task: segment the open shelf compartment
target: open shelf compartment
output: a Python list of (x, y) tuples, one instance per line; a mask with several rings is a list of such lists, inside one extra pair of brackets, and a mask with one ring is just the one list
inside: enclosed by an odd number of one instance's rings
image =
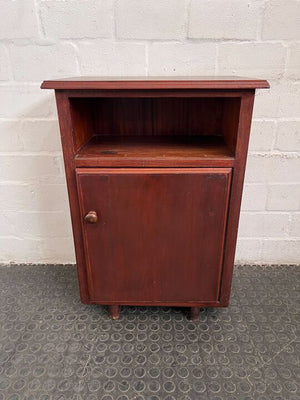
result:
[(240, 106), (240, 98), (236, 97), (226, 98), (222, 97), (176, 98), (145, 98), (70, 98), (75, 151), (75, 167), (176, 167), (232, 167), (234, 162)]

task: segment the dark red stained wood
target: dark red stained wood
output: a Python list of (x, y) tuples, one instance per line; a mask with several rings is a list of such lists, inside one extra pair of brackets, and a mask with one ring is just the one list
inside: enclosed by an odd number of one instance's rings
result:
[(46, 89), (245, 89), (268, 88), (270, 84), (265, 80), (255, 79), (240, 77), (213, 76), (213, 77), (206, 76), (200, 77), (78, 77), (55, 80), (47, 80), (42, 83), (41, 88)]
[[(111, 317), (118, 317), (120, 304), (159, 305), (190, 306), (191, 317), (196, 319), (200, 306), (215, 307), (228, 305), (230, 293), (242, 191), (255, 89), (270, 87), (266, 81), (246, 78), (205, 77), (171, 78), (72, 78), (65, 80), (44, 82), (42, 88), (55, 88), (71, 212), (81, 297), (83, 303), (108, 304)], [(79, 186), (76, 180), (76, 167)]]
[(212, 166), (229, 167), (233, 166), (234, 158), (232, 154), (224, 142), (223, 138), (219, 136), (154, 136), (124, 136), (96, 135), (83, 147), (77, 155), (75, 161), (76, 167), (128, 167), (132, 166), (137, 167), (145, 167), (149, 166), (156, 167), (174, 167), (178, 166), (187, 167), (205, 167)]
[[(90, 301), (105, 304), (124, 304), (149, 302), (174, 304), (191, 302), (196, 303), (206, 302), (217, 303), (219, 299), (220, 279), (222, 270), (223, 250), (231, 169), (213, 168), (175, 169), (85, 169), (81, 168), (76, 170), (81, 212), (82, 229), (84, 234), (84, 246), (87, 259), (88, 281)], [(98, 222), (90, 224), (84, 221), (84, 217), (91, 209), (98, 214)]]
[[(152, 99), (146, 98), (104, 98), (94, 99), (93, 108), (94, 128), (96, 133), (115, 135), (151, 135), (153, 131)], [(72, 102), (86, 100), (81, 98), (79, 99), (72, 99)]]
[(250, 90), (249, 94), (245, 95), (241, 98), (241, 106), (239, 111), (236, 151), (236, 155), (232, 180), (228, 218), (227, 226), (226, 245), (224, 255), (224, 261), (222, 281), (220, 301), (222, 305), (227, 306), (229, 302), (231, 287), (237, 237), (243, 186), (249, 139), (254, 99), (254, 92)]
[(79, 150), (91, 137), (94, 131), (93, 119), (92, 110), (92, 99), (84, 99), (84, 101), (72, 102), (70, 108), (70, 104), (69, 104), (72, 120), (72, 130), (73, 128), (72, 136), (74, 140), (73, 146), (75, 151)]
[(60, 128), (61, 138), (64, 160), (68, 192), (72, 222), (73, 236), (74, 240), (78, 274), (80, 290), (80, 298), (83, 303), (89, 303), (89, 296), (86, 275), (85, 255), (83, 249), (83, 239), (81, 227), (81, 218), (80, 214), (76, 183), (75, 166), (75, 148), (71, 116), (71, 110), (68, 97), (62, 92), (56, 92), (56, 99)]
[(110, 318), (114, 320), (119, 319), (120, 313), (120, 306), (118, 305), (112, 305), (110, 306), (109, 307), (109, 314)]
[(103, 98), (152, 98), (203, 98), (221, 98), (240, 97), (244, 94), (247, 94), (251, 89), (232, 89), (228, 90), (220, 89), (144, 89), (146, 90), (140, 89), (68, 89), (64, 90), (56, 90), (59, 91), (63, 91), (70, 99), (81, 98), (92, 98), (96, 99)]
[[(235, 153), (238, 130), (238, 128), (240, 113), (241, 100), (242, 96), (241, 97), (224, 99), (223, 105), (222, 120), (222, 126), (221, 131), (227, 146), (231, 151), (231, 152)], [(248, 91), (251, 93), (252, 92), (254, 95), (254, 91)]]
[(204, 98), (200, 97), (196, 98), (156, 98), (152, 99), (153, 131), (153, 135), (215, 135), (220, 134), (224, 99), (220, 97), (210, 98)]
[[(184, 98), (172, 97), (158, 98), (140, 97), (136, 98), (130, 97), (118, 97), (114, 98), (106, 97), (93, 99), (93, 118), (95, 123), (94, 128), (95, 133), (99, 134), (124, 135), (191, 135), (213, 135), (220, 134), (222, 122), (224, 103), (225, 99), (221, 97), (219, 98)], [(85, 104), (92, 99), (78, 98), (71, 98), (71, 104), (78, 109), (80, 104)], [(83, 112), (81, 115), (86, 115), (86, 118), (91, 118), (89, 114)]]
[(195, 321), (199, 319), (200, 309), (199, 307), (191, 307), (190, 310), (190, 319), (193, 321)]

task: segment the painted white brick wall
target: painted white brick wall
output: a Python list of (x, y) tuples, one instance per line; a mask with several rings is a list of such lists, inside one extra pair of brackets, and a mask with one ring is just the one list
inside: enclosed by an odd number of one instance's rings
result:
[(155, 2), (146, 0), (0, 0), (2, 18), (0, 28), (0, 262), (37, 262), (62, 263), (75, 262), (67, 196), (54, 97), (52, 92), (40, 91), (40, 80), (81, 74), (92, 75), (242, 75), (269, 79), (272, 89), (257, 91), (243, 198), (236, 262), (261, 263), (300, 263), (300, 257), (300, 0), (163, 0)]
[(252, 40), (256, 39), (262, 12), (263, 2), (259, 0), (246, 1), (236, 0), (227, 1), (221, 0), (201, 0), (192, 0), (189, 9), (189, 24), (188, 37), (200, 39), (234, 39), (238, 40), (247, 39)]

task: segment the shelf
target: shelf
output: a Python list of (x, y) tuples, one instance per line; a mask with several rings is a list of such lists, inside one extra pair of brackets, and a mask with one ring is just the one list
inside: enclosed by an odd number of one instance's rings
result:
[(233, 155), (225, 144), (222, 137), (217, 136), (129, 136), (96, 135), (92, 137), (88, 143), (81, 148), (75, 158), (75, 167), (174, 167), (178, 166), (187, 167), (229, 167), (233, 166), (234, 159)]

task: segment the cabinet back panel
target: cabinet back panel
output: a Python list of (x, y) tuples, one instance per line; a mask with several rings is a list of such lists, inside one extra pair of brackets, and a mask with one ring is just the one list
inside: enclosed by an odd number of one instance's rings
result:
[(224, 99), (220, 98), (99, 98), (93, 100), (93, 107), (95, 134), (123, 135), (221, 135), (223, 107)]

